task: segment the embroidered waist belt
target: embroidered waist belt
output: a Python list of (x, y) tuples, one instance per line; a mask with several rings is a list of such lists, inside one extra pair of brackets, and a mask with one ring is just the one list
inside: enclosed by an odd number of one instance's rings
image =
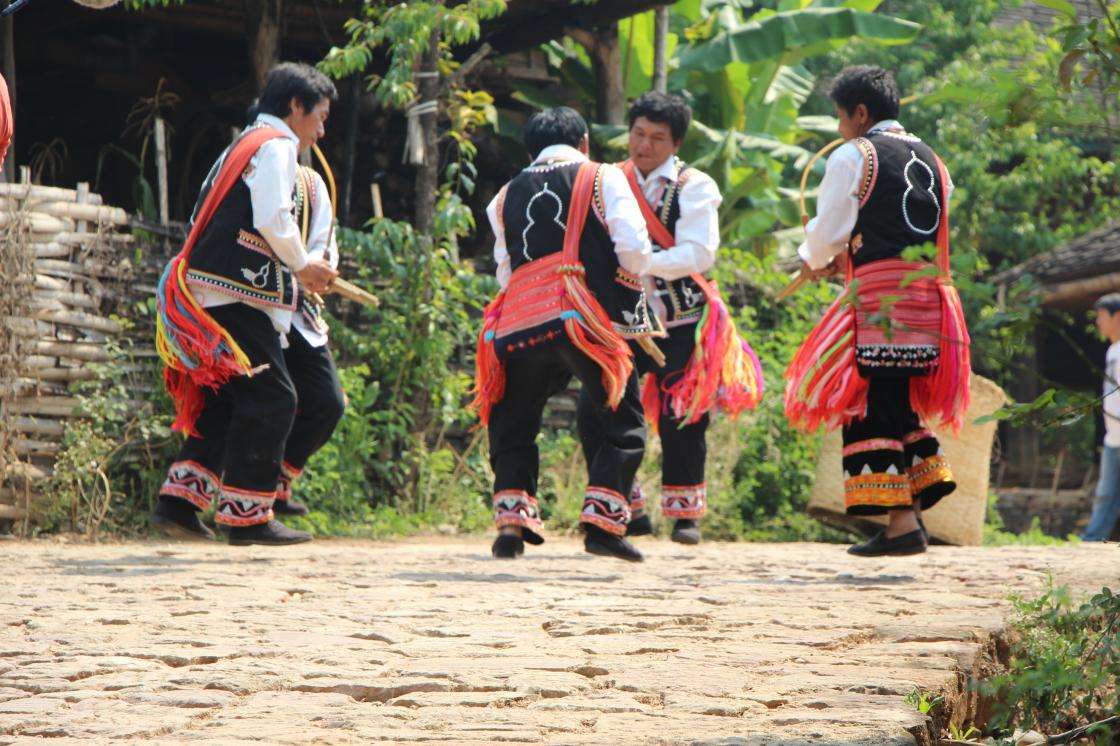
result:
[(856, 360), (861, 367), (878, 369), (913, 369), (920, 372), (930, 370), (938, 361), (942, 306), (936, 269), (932, 264), (891, 259), (872, 262), (856, 269), (852, 286), (856, 294)]
[(513, 272), (505, 292), (506, 298), (494, 331), (494, 343), (499, 356), (505, 356), (519, 349), (546, 342), (549, 331), (559, 331), (563, 317), (562, 303), (564, 295), (562, 253), (557, 252), (523, 265)]

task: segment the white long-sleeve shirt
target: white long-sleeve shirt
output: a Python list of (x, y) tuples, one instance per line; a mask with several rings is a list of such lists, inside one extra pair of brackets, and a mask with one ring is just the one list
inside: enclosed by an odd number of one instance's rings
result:
[[(652, 249), (647, 230), (638, 204), (622, 171), (613, 165), (605, 165), (602, 178), (602, 195), (604, 203), (604, 219), (620, 265), (627, 271), (641, 276), (649, 271)], [(493, 254), (497, 267), (497, 277), (502, 288), (506, 287), (512, 273), (501, 216), (497, 215), (498, 195), (486, 207), (487, 216), (495, 236)], [(577, 162), (587, 161), (588, 157), (570, 145), (553, 145), (542, 150), (533, 165), (548, 160), (561, 160)]]
[[(253, 215), (253, 226), (267, 242), (279, 260), (295, 272), (302, 270), (309, 261), (294, 217), (292, 196), (294, 191), (298, 158), (298, 137), (282, 119), (268, 114), (260, 114), (253, 126), (266, 125), (280, 130), (284, 136), (266, 141), (255, 153), (242, 177), (249, 189)], [(226, 295), (212, 291), (195, 290), (196, 298), (204, 308), (239, 302)], [(284, 309), (269, 308), (265, 309), (278, 333), (285, 333), (289, 330), (294, 313)]]
[(1104, 445), (1114, 448), (1120, 448), (1120, 389), (1120, 341), (1110, 345), (1106, 354), (1105, 375), (1103, 385), (1103, 402), (1105, 431), (1104, 440)]
[[(317, 196), (312, 204), (309, 219), (307, 247), (307, 256), (312, 260), (326, 260), (332, 268), (338, 269), (339, 257), (335, 235), (332, 204), (325, 184), (318, 172), (312, 171), (313, 187)], [(309, 323), (301, 313), (296, 313), (292, 320), (292, 325), (312, 347), (320, 347), (328, 343), (328, 334)]]
[[(858, 217), (859, 207), (859, 195), (864, 167), (864, 158), (858, 147), (850, 141), (837, 148), (827, 160), (825, 174), (819, 187), (817, 201), (817, 216), (806, 225), (806, 241), (799, 246), (798, 255), (813, 269), (822, 269), (846, 249)], [(877, 123), (869, 129), (868, 134), (888, 129), (903, 129), (897, 120), (886, 120)], [(947, 188), (950, 194), (954, 191), (951, 177)]]
[[(675, 247), (654, 252), (648, 274), (670, 281), (691, 275), (707, 272), (714, 264), (720, 242), (718, 212), (722, 199), (718, 186), (707, 174), (693, 169), (679, 193), (680, 216), (674, 228)], [(645, 176), (636, 170), (635, 175), (648, 203), (658, 210), (670, 187), (680, 179), (681, 166), (675, 155)]]

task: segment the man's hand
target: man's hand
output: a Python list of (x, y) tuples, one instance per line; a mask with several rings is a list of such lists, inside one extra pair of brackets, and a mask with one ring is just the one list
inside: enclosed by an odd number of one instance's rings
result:
[(324, 260), (312, 260), (302, 269), (296, 275), (304, 289), (309, 292), (316, 293), (323, 293), (327, 291), (331, 283), (340, 274)]
[(820, 269), (812, 269), (806, 262), (802, 261), (801, 272), (801, 276), (808, 280), (814, 281), (835, 276), (841, 271), (841, 263), (834, 258), (828, 265)]
[(655, 363), (659, 367), (664, 367), (666, 363), (666, 359), (665, 355), (655, 343), (654, 337), (667, 337), (667, 333), (663, 332), (655, 332), (638, 335), (635, 340), (642, 349)]

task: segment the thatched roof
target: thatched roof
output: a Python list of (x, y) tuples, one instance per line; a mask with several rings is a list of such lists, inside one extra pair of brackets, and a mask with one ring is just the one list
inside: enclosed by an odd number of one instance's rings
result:
[(1038, 255), (994, 278), (999, 285), (1009, 286), (1029, 274), (1043, 285), (1044, 304), (1053, 307), (1074, 309), (1090, 307), (1093, 301), (1102, 294), (1120, 290), (1120, 220), (1091, 232), (1047, 253)]

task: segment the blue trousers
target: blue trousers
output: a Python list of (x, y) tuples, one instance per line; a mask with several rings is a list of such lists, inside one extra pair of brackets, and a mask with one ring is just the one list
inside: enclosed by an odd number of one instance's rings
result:
[(1120, 515), (1120, 448), (1105, 446), (1101, 449), (1100, 474), (1094, 503), (1089, 523), (1081, 537), (1082, 541), (1105, 541), (1110, 537)]

